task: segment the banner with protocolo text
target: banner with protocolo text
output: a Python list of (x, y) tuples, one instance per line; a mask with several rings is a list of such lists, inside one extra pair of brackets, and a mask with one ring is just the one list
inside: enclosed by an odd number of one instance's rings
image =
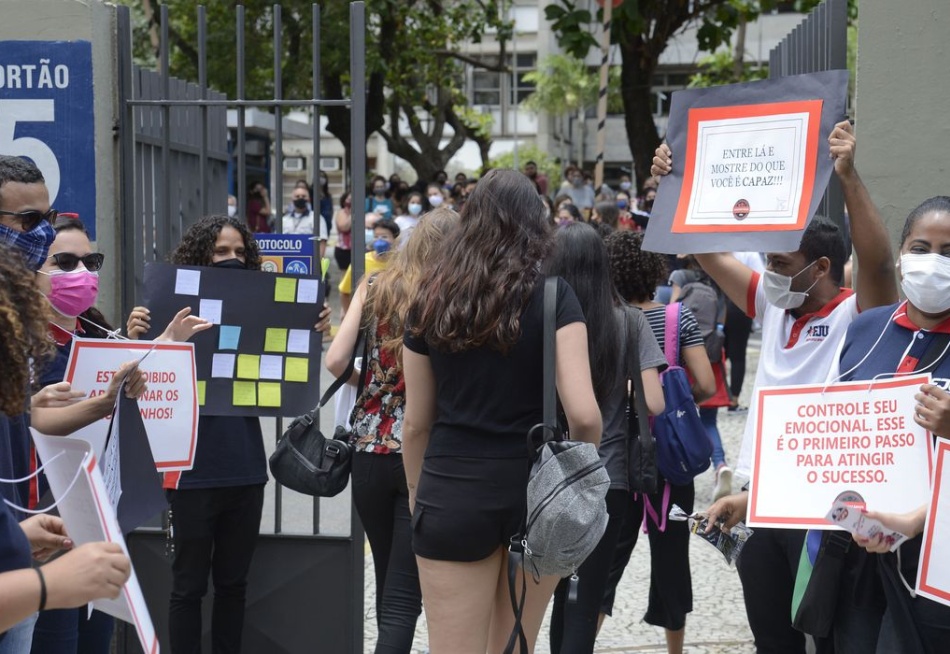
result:
[[(84, 392), (90, 397), (105, 394), (114, 374), (124, 363), (141, 360), (139, 367), (146, 376), (147, 389), (138, 404), (157, 469), (161, 472), (192, 469), (197, 437), (198, 410), (194, 346), (190, 343), (131, 341), (74, 338), (65, 378), (73, 388)], [(73, 434), (91, 443), (97, 458), (102, 456), (109, 424), (106, 417)]]
[(804, 529), (830, 529), (835, 527), (824, 519), (836, 497), (844, 491), (855, 491), (864, 498), (868, 510), (903, 513), (921, 506), (929, 499), (933, 452), (930, 433), (913, 420), (916, 403), (914, 397), (921, 384), (929, 383), (930, 376), (925, 374), (884, 380), (840, 383), (827, 386), (807, 385), (760, 388), (753, 397), (757, 409), (747, 522), (752, 526)]

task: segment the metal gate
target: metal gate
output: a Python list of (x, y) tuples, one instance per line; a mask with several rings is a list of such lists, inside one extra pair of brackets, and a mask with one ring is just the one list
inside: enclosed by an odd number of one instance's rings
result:
[[(204, 6), (197, 7), (198, 83), (187, 83), (169, 76), (169, 41), (168, 6), (160, 5), (161, 51), (157, 73), (133, 65), (130, 9), (117, 7), (117, 49), (119, 76), (120, 207), (124, 266), (121, 290), (122, 315), (127, 315), (135, 303), (147, 262), (165, 260), (188, 227), (202, 215), (225, 212), (228, 166), (235, 170), (239, 215), (246, 215), (246, 112), (252, 106), (274, 112), (274, 157), (276, 171), (283, 170), (282, 110), (293, 107), (311, 112), (314, 162), (320, 161), (320, 108), (341, 105), (351, 110), (350, 181), (354, 206), (363, 206), (365, 191), (365, 3), (350, 3), (350, 99), (324, 100), (320, 91), (320, 6), (312, 4), (312, 98), (284, 99), (281, 87), (281, 4), (272, 6), (274, 49), (274, 91), (272, 99), (245, 98), (245, 8), (239, 4), (235, 9), (235, 57), (237, 93), (235, 100), (209, 89), (207, 75), (207, 26)], [(274, 534), (261, 534), (250, 572), (243, 649), (248, 652), (363, 652), (364, 537), (356, 513), (352, 509), (348, 536), (320, 534), (320, 502), (313, 498), (312, 535), (283, 535), (282, 492), (278, 484), (274, 493)], [(129, 548), (163, 649), (168, 652), (168, 603), (171, 585), (170, 562), (165, 553), (165, 535), (158, 529), (141, 529), (128, 537)], [(141, 652), (134, 630), (119, 626), (118, 652)], [(353, 250), (363, 250), (363, 214), (354, 211)], [(203, 650), (210, 651), (210, 601), (211, 589), (204, 605)], [(228, 148), (227, 108), (237, 110), (236, 138)], [(314, 207), (320, 203), (318, 165), (313, 168)], [(363, 258), (353, 257), (353, 278), (362, 276)], [(283, 205), (281, 185), (277, 183), (273, 205), (278, 211)], [(283, 432), (278, 418), (275, 434)]]
[[(847, 0), (824, 0), (790, 33), (769, 52), (769, 77), (774, 78), (822, 71), (847, 69), (847, 35), (848, 5)], [(837, 176), (833, 174), (818, 209), (818, 213), (831, 219), (842, 229), (850, 252), (850, 239), (844, 216), (843, 194)]]

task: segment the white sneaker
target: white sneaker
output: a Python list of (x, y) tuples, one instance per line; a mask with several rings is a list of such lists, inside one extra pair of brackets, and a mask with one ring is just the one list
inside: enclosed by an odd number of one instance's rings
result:
[(723, 464), (716, 469), (716, 483), (714, 488), (712, 501), (714, 502), (732, 493), (732, 484), (733, 472), (729, 467)]

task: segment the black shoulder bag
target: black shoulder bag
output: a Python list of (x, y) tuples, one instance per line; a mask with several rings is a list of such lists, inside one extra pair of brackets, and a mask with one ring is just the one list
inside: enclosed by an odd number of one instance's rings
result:
[(658, 473), (656, 459), (656, 443), (649, 424), (649, 415), (643, 387), (638, 333), (631, 329), (630, 312), (638, 309), (622, 305), (627, 354), (626, 361), (626, 378), (629, 382), (627, 394), (628, 480), (631, 492), (650, 493), (656, 492), (658, 487)]
[(347, 485), (351, 467), (353, 449), (349, 442), (350, 435), (343, 426), (338, 426), (332, 439), (328, 439), (320, 432), (316, 417), (319, 411), (353, 374), (357, 353), (362, 351), (363, 371), (360, 375), (357, 390), (357, 399), (362, 392), (367, 366), (367, 331), (362, 329), (346, 369), (325, 392), (316, 408), (306, 414), (295, 419), (285, 431), (269, 459), (269, 468), (274, 478), (283, 485), (302, 494), (324, 497), (332, 497), (343, 491)]

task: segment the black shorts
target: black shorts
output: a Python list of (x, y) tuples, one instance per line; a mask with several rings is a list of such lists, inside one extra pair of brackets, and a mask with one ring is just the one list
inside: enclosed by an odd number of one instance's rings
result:
[(502, 459), (447, 456), (434, 456), (424, 458), (412, 521), (412, 543), (415, 554), (424, 558), (447, 561), (472, 562), (486, 559), (500, 547), (507, 547), (512, 536), (519, 533), (524, 517), (528, 472), (527, 457)]

